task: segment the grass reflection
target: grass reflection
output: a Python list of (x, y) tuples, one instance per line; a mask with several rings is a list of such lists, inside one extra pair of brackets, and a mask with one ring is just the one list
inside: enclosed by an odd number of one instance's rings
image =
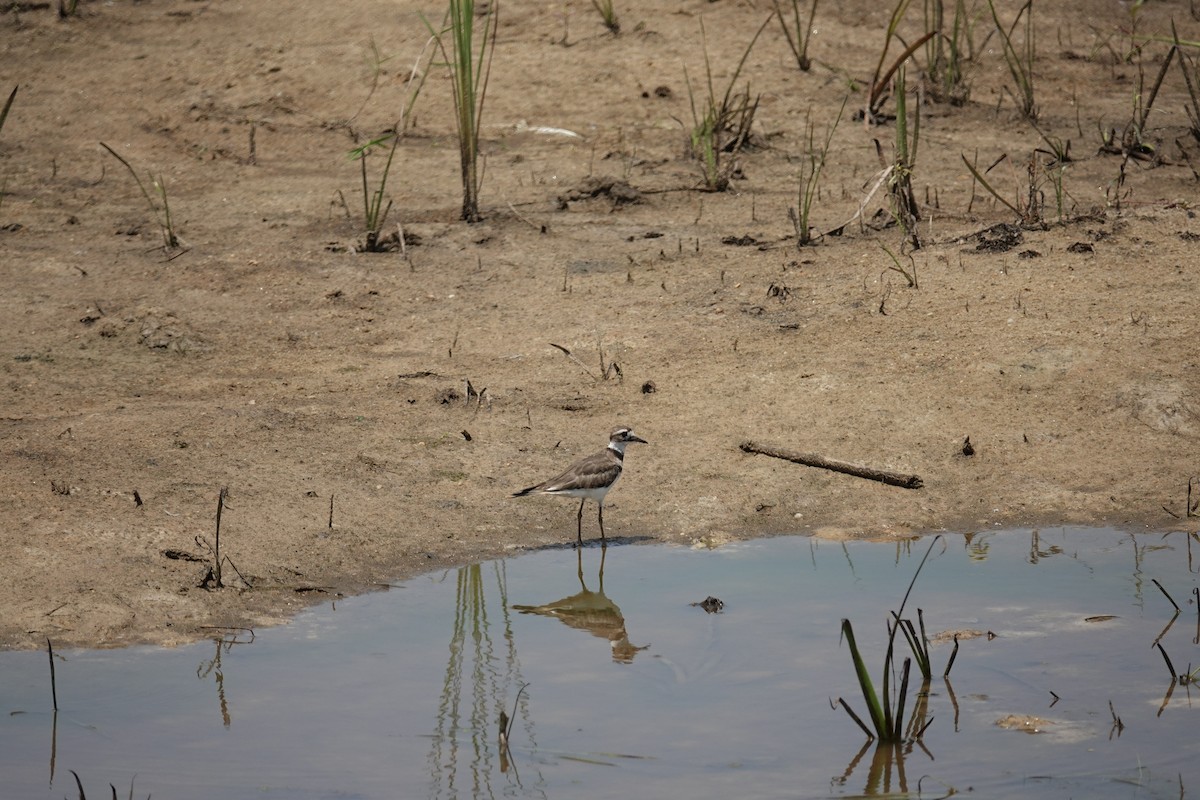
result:
[[(456, 598), (449, 650), (428, 758), (432, 798), (487, 798), (510, 793), (512, 786), (494, 786), (497, 775), (507, 773), (499, 738), (500, 722), (508, 697), (518, 696), (514, 714), (532, 740), (533, 728), (527, 692), (518, 694), (523, 681), (508, 609), (506, 572), (504, 561), (460, 567), (456, 572)], [(504, 782), (520, 782), (516, 772), (511, 772)]]

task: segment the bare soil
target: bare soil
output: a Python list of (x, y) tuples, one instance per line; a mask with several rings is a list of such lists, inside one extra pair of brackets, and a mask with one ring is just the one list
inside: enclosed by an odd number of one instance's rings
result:
[[(1200, 151), (1185, 112), (1186, 85), (1172, 62), (1145, 125), (1143, 159), (1102, 152), (1104, 130), (1120, 141), (1164, 60), (1172, 18), (1182, 39), (1200, 40), (1185, 0), (1145, 3), (1133, 27), (1128, 4), (1099, 0), (1036, 4), (1038, 126), (1071, 146), (1061, 219), (1046, 175), (1047, 143), (1018, 111), (987, 7), (977, 2), (965, 105), (924, 101), (913, 180), (923, 219), (915, 252), (897, 228), (855, 223), (800, 249), (786, 210), (795, 204), (809, 118), (819, 139), (850, 96), (831, 148), (812, 225), (827, 232), (854, 216), (894, 145), (894, 124), (855, 121), (884, 41), (888, 4), (862, 0), (819, 6), (810, 72), (799, 72), (775, 22), (765, 29), (741, 75), (760, 99), (751, 146), (726, 192), (703, 192), (683, 127), (692, 121), (685, 73), (703, 89), (702, 17), (718, 94), (771, 4), (669, 0), (616, 4), (622, 33), (610, 35), (588, 2), (504, 3), (484, 115), (482, 223), (461, 223), (459, 169), (445, 69), (432, 67), (388, 181), (389, 234), (403, 224), (407, 252), (363, 253), (362, 178), (350, 151), (393, 127), (427, 33), (418, 11), (438, 17), (438, 5), (375, 0), (278, 4), (224, 0), (81, 3), (79, 17), (63, 20), (46, 4), (0, 3), (0, 97), (21, 86), (0, 137), (0, 376), (0, 646), (175, 644), (211, 634), (214, 627), (277, 624), (304, 606), (428, 570), (574, 541), (575, 501), (508, 496), (603, 445), (611, 428), (626, 423), (652, 444), (633, 446), (604, 516), (610, 540), (707, 546), (782, 531), (874, 537), (1072, 523), (1194, 530), (1184, 499), (1197, 467), (1200, 231), (1194, 212)], [(740, 451), (744, 439), (921, 476), (923, 488), (909, 490)], [(1030, 157), (1046, 204), (1040, 223), (979, 233), (1018, 218), (973, 182), (961, 155), (983, 168), (1012, 203), (1028, 196)], [(99, 142), (164, 184), (182, 249), (166, 251), (153, 213), (128, 172)], [(220, 533), (224, 588), (201, 588), (211, 565), (218, 491), (230, 489)], [(900, 29), (909, 43), (923, 30), (917, 3)], [(865, 207), (868, 222), (889, 205), (882, 190)], [(372, 188), (384, 163), (379, 150), (367, 160)], [(884, 248), (918, 279), (911, 287)], [(914, 90), (924, 54), (907, 71)], [(598, 535), (589, 505), (584, 537)]]

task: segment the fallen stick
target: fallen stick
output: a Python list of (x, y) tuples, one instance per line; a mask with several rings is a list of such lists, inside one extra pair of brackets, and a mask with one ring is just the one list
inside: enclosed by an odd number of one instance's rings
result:
[(765, 455), (809, 466), (825, 469), (904, 488), (917, 489), (924, 485), (920, 476), (877, 469), (826, 458), (817, 454), (797, 452), (749, 441), (743, 441), (739, 448), (745, 452)]

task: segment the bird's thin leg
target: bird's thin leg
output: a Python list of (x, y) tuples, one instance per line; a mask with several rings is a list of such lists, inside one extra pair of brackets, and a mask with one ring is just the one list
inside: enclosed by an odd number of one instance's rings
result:
[(582, 546), (582, 533), (581, 529), (582, 523), (582, 516), (584, 505), (587, 499), (581, 499), (581, 503), (577, 515), (577, 547)]
[(602, 542), (602, 547), (606, 546), (606, 540), (603, 525), (603, 507), (602, 502), (598, 502), (598, 516)]

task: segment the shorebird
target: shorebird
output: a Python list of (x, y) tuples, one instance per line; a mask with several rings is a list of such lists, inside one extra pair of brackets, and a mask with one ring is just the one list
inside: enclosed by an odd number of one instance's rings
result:
[(606, 542), (603, 524), (603, 500), (622, 473), (625, 447), (631, 443), (648, 443), (629, 428), (622, 426), (613, 430), (606, 448), (576, 462), (554, 478), (514, 493), (513, 498), (533, 494), (564, 495), (582, 498), (577, 515), (577, 546), (582, 545), (582, 512), (587, 499), (596, 500), (598, 507), (598, 517), (602, 542)]

